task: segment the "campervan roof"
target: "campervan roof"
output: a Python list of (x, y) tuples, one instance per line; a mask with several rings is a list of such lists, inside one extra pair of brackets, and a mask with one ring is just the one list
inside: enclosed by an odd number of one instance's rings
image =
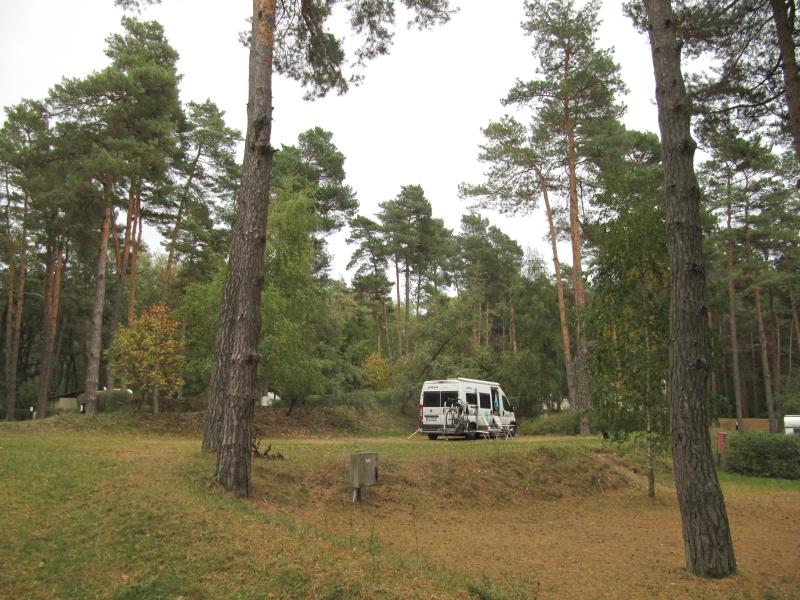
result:
[(490, 381), (480, 380), (468, 378), (458, 377), (458, 378), (439, 380), (431, 380), (424, 382), (427, 383), (441, 384), (446, 383), (454, 383), (459, 381), (463, 382), (472, 383), (484, 384), (496, 386), (499, 386), (499, 383)]

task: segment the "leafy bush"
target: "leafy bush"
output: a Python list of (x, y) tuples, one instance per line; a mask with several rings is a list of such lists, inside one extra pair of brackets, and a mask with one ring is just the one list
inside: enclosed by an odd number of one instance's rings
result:
[(373, 353), (367, 357), (361, 365), (364, 378), (368, 386), (374, 390), (386, 390), (390, 384), (391, 370), (391, 365), (389, 361), (376, 353)]
[[(99, 412), (110, 412), (129, 411), (133, 409), (134, 403), (132, 395), (128, 393), (126, 389), (115, 389), (109, 390), (97, 391), (97, 407)], [(83, 395), (79, 395), (79, 402), (84, 402)]]
[(577, 435), (579, 432), (579, 426), (580, 416), (579, 412), (571, 410), (564, 410), (559, 412), (546, 413), (534, 419), (524, 421), (519, 428), (519, 433), (526, 435)]
[(800, 479), (800, 436), (789, 436), (757, 432), (732, 434), (728, 439), (728, 448), (724, 455), (724, 468), (728, 471), (750, 476), (792, 479)]

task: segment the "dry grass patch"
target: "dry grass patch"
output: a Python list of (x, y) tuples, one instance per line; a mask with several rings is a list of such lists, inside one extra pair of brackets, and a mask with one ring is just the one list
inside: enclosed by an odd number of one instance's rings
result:
[[(11, 527), (0, 528), (0, 552), (7, 568), (0, 570), (0, 598), (310, 598), (314, 599), (433, 598), (529, 599), (534, 598), (728, 598), (766, 600), (797, 598), (798, 576), (800, 485), (727, 476), (724, 485), (740, 569), (739, 576), (721, 581), (705, 581), (685, 574), (678, 509), (671, 488), (659, 487), (656, 501), (646, 499), (644, 479), (626, 462), (592, 441), (573, 439), (449, 442), (399, 438), (272, 439), (273, 451), (281, 451), (286, 460), (254, 462), (253, 498), (244, 501), (231, 498), (212, 483), (213, 457), (199, 453), (198, 438), (144, 436), (12, 426), (0, 426), (0, 495)], [(364, 504), (353, 505), (347, 479), (351, 451), (376, 450), (380, 457), (381, 484), (366, 491)]]

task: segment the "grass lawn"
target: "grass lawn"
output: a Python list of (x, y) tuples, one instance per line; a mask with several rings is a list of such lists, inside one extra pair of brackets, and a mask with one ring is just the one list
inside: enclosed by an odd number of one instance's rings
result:
[[(254, 460), (253, 494), (249, 500), (234, 500), (212, 483), (213, 457), (200, 453), (198, 437), (146, 434), (122, 427), (109, 434), (100, 416), (91, 427), (52, 418), (39, 423), (0, 424), (0, 501), (4, 510), (0, 536), (0, 598), (342, 598), (712, 598), (800, 598), (800, 483), (722, 476), (740, 572), (736, 577), (713, 582), (695, 578), (684, 571), (679, 517), (672, 488), (660, 485), (656, 501), (646, 499), (644, 479), (631, 466), (594, 440), (575, 438), (519, 438), (512, 441), (432, 442), (421, 437), (279, 438), (264, 440), (286, 460)], [(362, 505), (353, 505), (348, 484), (349, 453), (360, 450), (378, 451), (381, 484), (367, 490)]]

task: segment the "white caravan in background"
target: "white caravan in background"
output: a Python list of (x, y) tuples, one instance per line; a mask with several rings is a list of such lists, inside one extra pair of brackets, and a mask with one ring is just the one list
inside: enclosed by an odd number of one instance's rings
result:
[(454, 436), (460, 434), (472, 440), (480, 435), (515, 434), (516, 426), (514, 408), (498, 383), (464, 378), (442, 380), (431, 380), (423, 383), (420, 397), (419, 408), (420, 430), (434, 440), (440, 435)]

